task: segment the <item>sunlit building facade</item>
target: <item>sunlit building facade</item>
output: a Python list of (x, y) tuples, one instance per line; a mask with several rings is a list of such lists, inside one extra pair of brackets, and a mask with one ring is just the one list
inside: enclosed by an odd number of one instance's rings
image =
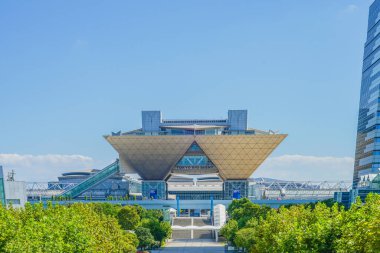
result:
[(358, 121), (355, 160), (355, 164), (353, 180), (353, 184), (354, 188), (358, 187), (361, 181), (369, 180), (379, 173), (380, 163), (380, 76), (380, 1), (376, 0), (370, 7), (369, 12), (367, 37), (364, 50), (362, 74), (361, 90)]
[[(252, 174), (281, 142), (287, 136), (283, 134), (277, 134), (271, 131), (263, 131), (247, 127), (247, 110), (229, 110), (227, 119), (213, 119), (169, 120), (163, 119), (160, 111), (142, 111), (142, 128), (127, 132), (118, 132), (105, 136), (106, 140), (115, 148), (119, 155), (120, 170), (127, 174), (138, 174), (142, 180), (142, 193), (143, 197), (164, 199), (177, 196), (188, 199), (204, 199), (212, 197), (228, 199), (248, 196), (248, 179)], [(192, 177), (194, 183), (190, 183), (186, 180), (179, 184), (178, 178), (188, 179)]]

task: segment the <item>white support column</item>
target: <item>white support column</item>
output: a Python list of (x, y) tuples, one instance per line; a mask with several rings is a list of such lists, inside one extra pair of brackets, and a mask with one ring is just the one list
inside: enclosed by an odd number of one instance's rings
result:
[[(192, 216), (191, 218), (191, 225), (192, 227), (194, 223), (194, 219)], [(191, 239), (193, 239), (193, 235), (194, 231), (195, 230), (191, 229)]]
[(215, 234), (214, 232), (215, 238), (215, 242), (218, 242), (218, 231), (216, 230), (214, 230)]

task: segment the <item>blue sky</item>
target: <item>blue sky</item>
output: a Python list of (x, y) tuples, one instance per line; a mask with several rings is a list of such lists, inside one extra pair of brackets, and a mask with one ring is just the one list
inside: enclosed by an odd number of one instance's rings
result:
[(369, 1), (320, 0), (313, 1), (281, 0), (275, 1), (213, 1), (0, 1), (0, 163), (7, 169), (15, 169), (19, 178), (25, 180), (51, 180), (61, 171), (94, 167), (100, 168), (116, 158), (117, 154), (102, 136), (112, 131), (136, 129), (141, 125), (140, 110), (160, 109), (166, 118), (225, 118), (228, 109), (249, 109), (249, 126), (256, 128), (278, 130), (289, 135), (264, 166), (258, 170), (257, 175), (297, 179), (351, 179), (355, 143), (363, 48), (366, 32)]

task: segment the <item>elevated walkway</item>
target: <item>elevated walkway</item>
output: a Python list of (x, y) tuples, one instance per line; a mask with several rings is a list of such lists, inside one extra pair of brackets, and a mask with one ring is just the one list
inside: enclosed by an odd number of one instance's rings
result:
[(79, 196), (86, 191), (110, 177), (114, 175), (119, 172), (119, 162), (117, 159), (115, 162), (107, 166), (97, 173), (80, 183), (76, 185), (72, 188), (67, 190), (58, 196), (66, 197), (75, 198)]
[[(101, 203), (110, 203), (124, 205), (139, 205), (147, 209), (166, 209), (171, 208), (176, 209), (177, 205), (176, 200), (96, 200), (96, 202)], [(315, 202), (319, 200), (303, 200), (252, 200), (253, 203), (260, 205), (265, 205), (274, 208), (278, 208), (283, 205), (296, 204), (305, 204)], [(181, 209), (210, 209), (210, 200), (180, 200)], [(85, 200), (72, 199), (68, 200), (55, 200), (55, 203), (64, 205), (73, 203), (77, 202), (88, 203), (94, 202), (94, 200)], [(221, 204), (228, 206), (233, 200), (214, 200), (214, 205)], [(31, 200), (30, 203), (39, 203), (41, 200)], [(43, 202), (46, 203), (52, 199), (42, 199)]]

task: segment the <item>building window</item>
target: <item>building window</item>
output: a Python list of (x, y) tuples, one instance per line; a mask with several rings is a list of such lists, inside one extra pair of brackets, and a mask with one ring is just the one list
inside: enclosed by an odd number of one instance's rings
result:
[(21, 203), (20, 200), (21, 199), (8, 199), (6, 200), (7, 204), (18, 205)]

